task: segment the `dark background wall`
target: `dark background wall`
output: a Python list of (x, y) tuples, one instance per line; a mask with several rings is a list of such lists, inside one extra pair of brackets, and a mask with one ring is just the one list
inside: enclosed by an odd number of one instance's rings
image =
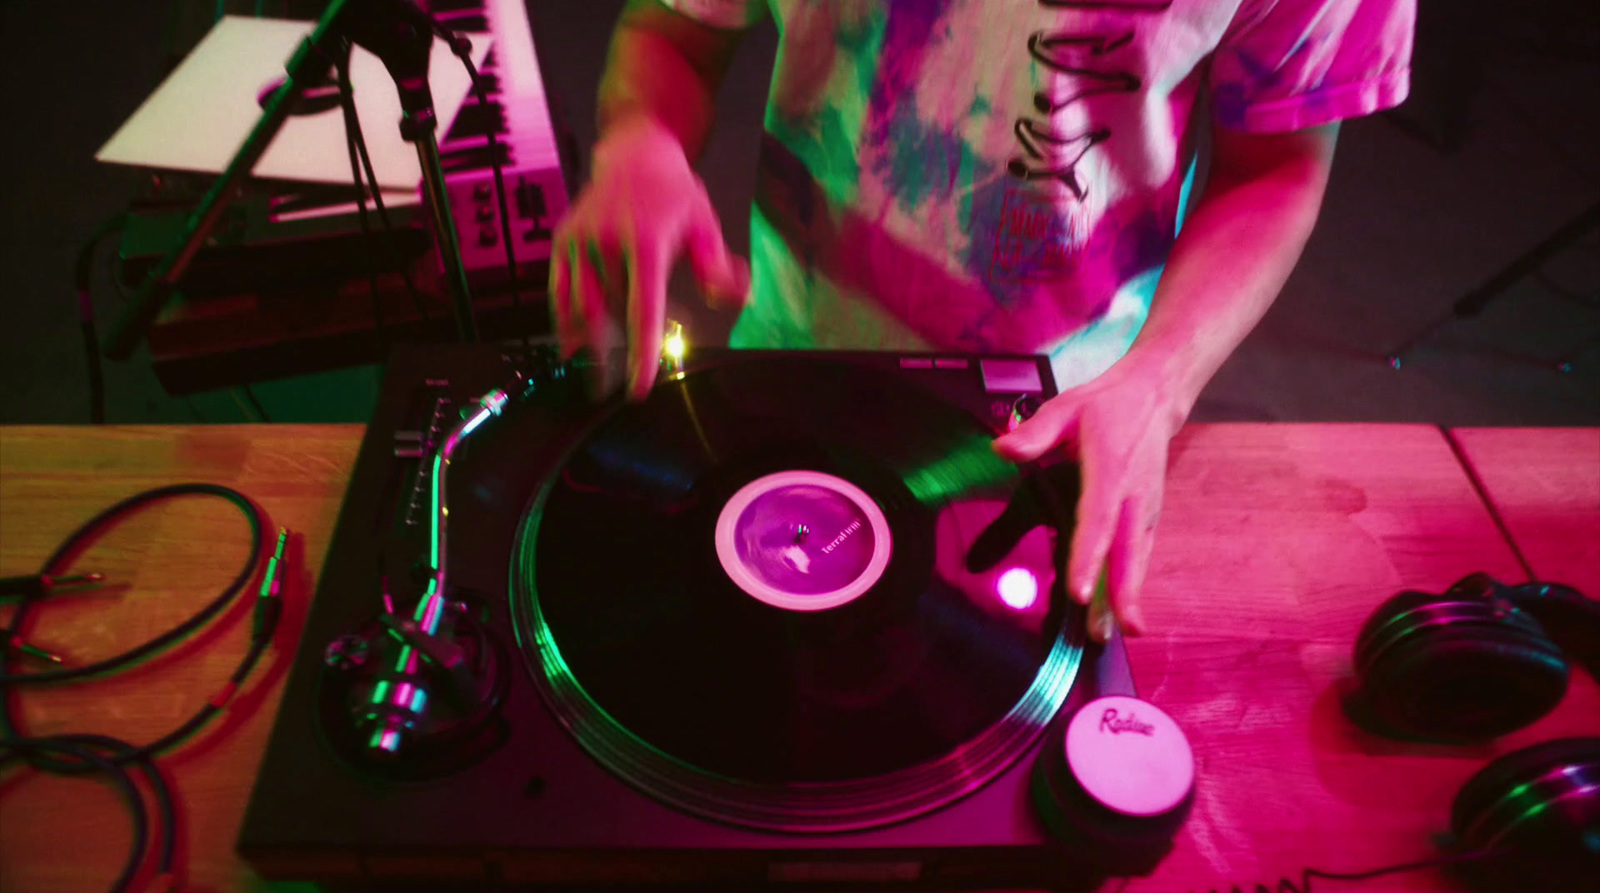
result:
[[(1516, 4), (1423, 0), (1413, 98), (1400, 113), (1351, 122), (1344, 129), (1323, 217), (1297, 272), (1268, 317), (1213, 382), (1196, 413), (1202, 419), (1427, 421), (1445, 424), (1600, 424), (1600, 238), (1591, 233), (1512, 286), (1479, 317), (1450, 323), (1420, 345), (1399, 372), (1385, 362), (1389, 350), (1442, 317), (1456, 300), (1600, 199), (1600, 37), (1595, 4), (1574, 0)], [(126, 208), (143, 174), (96, 163), (92, 154), (158, 84), (168, 64), (203, 35), (217, 4), (147, 0), (9, 0), (0, 6), (7, 111), (0, 328), (0, 423), (72, 423), (88, 421), (85, 363), (76, 320), (71, 268), (79, 247), (99, 223)], [(701, 165), (736, 250), (745, 248), (750, 181), (775, 37), (769, 27), (749, 38), (724, 89), (719, 130)], [(585, 151), (593, 139), (594, 94), (619, 0), (535, 0), (530, 4), (549, 89)], [(109, 419), (113, 421), (247, 421), (256, 411), (234, 391), (175, 398), (163, 392), (143, 351), (127, 364), (107, 364)], [(374, 369), (359, 368), (255, 385), (255, 395), (273, 420), (365, 420), (374, 392)], [(682, 289), (681, 307), (699, 341), (715, 340), (729, 320), (705, 313)], [(102, 319), (119, 307), (103, 268), (96, 270), (96, 302)], [(266, 0), (265, 9), (314, 16), (319, 2)], [(229, 12), (251, 14), (254, 0), (229, 0)], [(1552, 361), (1571, 356), (1571, 371), (1557, 371)]]

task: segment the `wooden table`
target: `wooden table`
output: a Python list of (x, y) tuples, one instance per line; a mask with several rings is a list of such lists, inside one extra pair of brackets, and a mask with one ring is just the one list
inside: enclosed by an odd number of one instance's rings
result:
[[(303, 569), (319, 569), (364, 428), (358, 425), (328, 426), (204, 426), (76, 428), (0, 428), (0, 575), (31, 573), (81, 523), (122, 498), (164, 484), (201, 480), (235, 487), (259, 502), (272, 522), (304, 536)], [(239, 511), (219, 499), (186, 498), (149, 511), (118, 528), (79, 560), (77, 568), (103, 572), (115, 585), (104, 594), (58, 595), (58, 603), (40, 607), (32, 642), (81, 662), (121, 652), (186, 618), (219, 593), (241, 565), (247, 553), (247, 527)], [(217, 893), (255, 889), (261, 885), (233, 853), (233, 844), (292, 655), (292, 639), (311, 592), (310, 570), (302, 570), (292, 584), (278, 640), (226, 712), (187, 746), (161, 761), (180, 797), (183, 842), (178, 853), (187, 870), (186, 892)], [(0, 890), (11, 891), (104, 891), (120, 869), (131, 839), (128, 810), (107, 783), (14, 771), (0, 779)], [(142, 743), (169, 731), (197, 710), (233, 671), (250, 632), (249, 604), (230, 612), (197, 642), (105, 680), (25, 693), (23, 716), (32, 733), (100, 732)]]
[[(1489, 757), (1542, 738), (1600, 730), (1600, 689), (1579, 678), (1558, 713), (1491, 746), (1452, 750), (1391, 743), (1354, 730), (1336, 703), (1356, 629), (1373, 606), (1400, 588), (1439, 590), (1471, 570), (1519, 580), (1519, 566), (1441, 430), (1405, 425), (1192, 425), (1175, 443), (1166, 508), (1145, 600), (1152, 635), (1129, 643), (1140, 693), (1162, 705), (1187, 728), (1200, 763), (1201, 780), (1194, 811), (1173, 853), (1151, 878), (1135, 879), (1127, 890), (1171, 891), (1270, 882), (1308, 866), (1351, 871), (1428, 856), (1456, 788)], [(78, 524), (117, 499), (162, 483), (199, 479), (236, 486), (305, 538), (304, 568), (319, 568), (361, 434), (357, 426), (0, 428), (0, 575), (30, 572)], [(103, 594), (68, 596), (43, 609), (33, 640), (80, 660), (113, 653), (186, 616), (217, 592), (244, 556), (244, 525), (226, 503), (186, 499), (157, 509), (106, 538), (77, 564), (128, 585)], [(223, 720), (163, 762), (181, 797), (183, 889), (217, 893), (265, 887), (234, 857), (232, 848), (310, 588), (310, 571), (298, 573), (282, 636)], [(0, 781), (0, 890), (98, 891), (115, 875), (130, 837), (124, 807), (102, 783), (12, 771)], [(33, 733), (100, 730), (138, 741), (163, 732), (193, 711), (232, 669), (250, 624), (234, 611), (197, 647), (185, 647), (110, 680), (25, 695), (23, 714)], [(1429, 872), (1372, 881), (1361, 890), (1453, 890), (1440, 874)]]
[[(1146, 597), (1152, 636), (1130, 641), (1130, 655), (1142, 695), (1167, 708), (1187, 730), (1200, 761), (1202, 780), (1193, 814), (1173, 853), (1151, 877), (1130, 883), (1128, 891), (1167, 891), (1268, 883), (1311, 866), (1334, 871), (1355, 871), (1429, 857), (1430, 835), (1447, 827), (1450, 800), (1461, 784), (1491, 757), (1546, 738), (1600, 731), (1600, 689), (1588, 677), (1577, 676), (1560, 711), (1488, 747), (1446, 748), (1397, 744), (1356, 730), (1343, 718), (1336, 693), (1349, 671), (1351, 643), (1361, 623), (1377, 603), (1401, 589), (1441, 590), (1468, 572), (1483, 571), (1509, 582), (1524, 576), (1441, 431), (1427, 426), (1331, 425), (1192, 426), (1179, 438), (1168, 478), (1167, 519), (1159, 533)], [(1456, 890), (1439, 872), (1378, 878), (1353, 890)]]
[(1566, 583), (1593, 597), (1600, 597), (1600, 428), (1515, 429), (1476, 428), (1451, 430), (1450, 434), (1504, 522), (1509, 535), (1538, 578)]

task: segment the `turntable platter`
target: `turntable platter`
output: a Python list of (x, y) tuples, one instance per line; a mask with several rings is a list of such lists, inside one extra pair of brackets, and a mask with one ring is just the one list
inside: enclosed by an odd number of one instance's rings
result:
[(1055, 583), (1057, 533), (1070, 529), (1072, 496), (993, 456), (990, 431), (965, 411), (891, 373), (804, 355), (776, 356), (701, 369), (659, 386), (646, 401), (617, 409), (590, 431), (532, 502), (513, 557), (512, 602), (522, 648), (552, 709), (591, 754), (636, 786), (683, 809), (733, 823), (790, 830), (833, 830), (870, 826), (920, 813), (978, 787), (1024, 751), (1066, 697), (1079, 663), (1076, 610)]

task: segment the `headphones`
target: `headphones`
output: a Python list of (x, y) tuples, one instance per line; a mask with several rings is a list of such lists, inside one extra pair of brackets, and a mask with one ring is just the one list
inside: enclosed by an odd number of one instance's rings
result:
[[(1569, 587), (1544, 582), (1507, 586), (1482, 573), (1466, 576), (1440, 595), (1406, 590), (1382, 603), (1361, 627), (1354, 646), (1355, 689), (1343, 700), (1346, 714), (1362, 728), (1387, 737), (1439, 743), (1479, 743), (1526, 726), (1553, 710), (1566, 693), (1571, 660), (1581, 663), (1600, 680), (1600, 605)], [(1600, 737), (1576, 737), (1550, 741), (1500, 756), (1474, 775), (1457, 793), (1451, 809), (1448, 851), (1463, 856), (1456, 869), (1471, 885), (1485, 890), (1578, 889), (1600, 876)]]
[[(1485, 741), (1530, 724), (1553, 710), (1566, 695), (1570, 660), (1580, 661), (1600, 680), (1600, 605), (1569, 587), (1544, 582), (1508, 587), (1483, 574), (1472, 574), (1440, 594), (1406, 590), (1382, 603), (1362, 626), (1354, 645), (1355, 688), (1344, 700), (1345, 711), (1358, 725), (1376, 734), (1415, 741), (1466, 743)], [(1165, 857), (1192, 804), (1195, 777), (1193, 755), (1180, 727), (1156, 706), (1136, 699), (1120, 637), (1114, 633), (1095, 665), (1100, 697), (1053, 724), (1033, 772), (1033, 800), (1049, 831), (1092, 852), (1093, 864), (1111, 874), (1147, 874)], [(1466, 882), (1482, 891), (1577, 890), (1600, 876), (1600, 737), (1575, 737), (1550, 741), (1500, 756), (1463, 785), (1452, 803), (1446, 859)], [(1339, 876), (1308, 868), (1306, 875), (1354, 881), (1373, 874)]]

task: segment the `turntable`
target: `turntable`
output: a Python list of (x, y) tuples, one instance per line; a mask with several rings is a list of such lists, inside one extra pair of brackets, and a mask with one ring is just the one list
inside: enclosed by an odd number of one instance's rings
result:
[[(1186, 811), (1193, 763), (1182, 737), (1179, 772), (1153, 787), (1137, 772), (1106, 772), (1099, 782), (1063, 766), (1074, 708), (1101, 693), (1133, 694), (1120, 645), (1084, 648), (1082, 614), (1057, 581), (1077, 496), (1074, 466), (1016, 467), (993, 456), (988, 442), (1055, 392), (1044, 357), (702, 351), (668, 371), (646, 402), (595, 406), (583, 396), (582, 370), (538, 351), (515, 357), (484, 346), (399, 350), (363, 444), (240, 835), (239, 849), (262, 876), (348, 886), (728, 883), (1065, 886), (1098, 881), (1109, 851), (1126, 856), (1114, 870), (1148, 871)], [(1161, 713), (1107, 710), (1097, 725), (1119, 742), (1171, 741)], [(1146, 802), (1086, 826), (1077, 800), (1105, 800), (1132, 777)]]

